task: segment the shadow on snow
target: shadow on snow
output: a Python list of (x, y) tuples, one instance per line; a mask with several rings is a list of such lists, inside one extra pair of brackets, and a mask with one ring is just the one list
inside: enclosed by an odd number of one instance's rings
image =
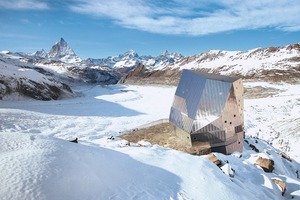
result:
[(111, 95), (120, 94), (128, 92), (125, 86), (116, 85), (114, 86), (103, 86), (83, 87), (78, 89), (81, 90), (77, 93), (83, 93), (84, 95), (75, 98), (65, 99), (53, 101), (38, 101), (34, 100), (16, 101), (1, 101), (0, 108), (14, 109), (18, 109), (48, 114), (55, 115), (78, 116), (88, 116), (111, 117), (134, 116), (145, 114), (130, 108), (127, 108), (118, 103), (104, 100), (98, 98), (104, 95)]

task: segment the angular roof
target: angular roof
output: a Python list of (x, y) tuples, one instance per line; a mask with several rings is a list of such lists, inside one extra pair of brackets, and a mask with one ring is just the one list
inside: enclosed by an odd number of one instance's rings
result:
[(187, 72), (194, 73), (200, 75), (205, 78), (207, 79), (214, 80), (222, 81), (227, 82), (231, 82), (231, 83), (236, 81), (237, 80), (241, 78), (235, 77), (222, 75), (210, 73), (208, 73), (200, 71), (196, 71), (186, 70), (184, 69), (182, 73), (184, 73), (184, 71), (189, 71)]

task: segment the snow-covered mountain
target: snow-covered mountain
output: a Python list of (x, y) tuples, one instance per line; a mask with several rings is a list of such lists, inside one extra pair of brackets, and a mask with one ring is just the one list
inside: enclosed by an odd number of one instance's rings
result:
[[(91, 68), (109, 72), (116, 75), (119, 80), (122, 76), (126, 76), (129, 84), (128, 72), (132, 71), (142, 64), (151, 75), (147, 75), (148, 79), (152, 79), (152, 76), (156, 77), (157, 72), (160, 77), (169, 79), (170, 75), (174, 75), (176, 70), (180, 72), (183, 69), (191, 69), (223, 74), (239, 76), (248, 79), (261, 79), (266, 78), (273, 81), (299, 79), (300, 57), (300, 43), (280, 47), (258, 48), (247, 51), (234, 51), (212, 50), (194, 55), (190, 56), (184, 56), (179, 53), (171, 53), (166, 50), (157, 56), (141, 56), (132, 49), (122, 54), (115, 56), (110, 56), (106, 58), (90, 58), (83, 60), (77, 56), (64, 39), (62, 37), (60, 41), (56, 42), (47, 54), (43, 49), (32, 54), (16, 53), (23, 62), (31, 63), (37, 65), (51, 66), (51, 68), (57, 68), (67, 70), (70, 66), (78, 68)], [(179, 76), (171, 78), (176, 82)], [(123, 77), (123, 82), (127, 81)]]
[(67, 79), (82, 81), (90, 83), (109, 84), (121, 83), (130, 84), (167, 84), (176, 85), (178, 81), (182, 69), (190, 69), (216, 73), (236, 76), (252, 80), (282, 81), (291, 82), (299, 81), (300, 75), (300, 44), (293, 44), (281, 47), (258, 48), (247, 51), (234, 51), (212, 50), (194, 55), (190, 56), (184, 56), (179, 53), (171, 53), (166, 50), (157, 56), (141, 56), (132, 49), (120, 55), (97, 59), (89, 58), (84, 60), (80, 59), (62, 37), (59, 41), (54, 44), (48, 53), (43, 49), (32, 54), (24, 53), (0, 52), (1, 56), (9, 58), (6, 62), (14, 62), (13, 60), (43, 69), (65, 77)]
[(122, 54), (121, 54), (117, 56), (110, 56), (106, 58), (96, 59), (89, 58), (83, 61), (85, 63), (89, 65), (98, 65), (107, 66), (113, 69), (120, 69), (125, 68), (130, 70), (135, 68), (137, 65), (141, 63), (147, 66), (155, 69), (160, 67), (161, 68), (166, 67), (172, 65), (177, 61), (184, 57), (184, 56), (178, 53), (170, 53), (167, 51), (162, 52), (161, 54), (155, 57), (153, 56), (139, 56), (134, 50), (130, 50)]
[(175, 68), (184, 69), (205, 69), (212, 72), (216, 71), (225, 74), (238, 74), (243, 76), (250, 77), (257, 73), (261, 73), (265, 71), (278, 70), (276, 71), (284, 70), (282, 71), (293, 70), (299, 70), (300, 64), (300, 44), (295, 44), (282, 47), (257, 48), (252, 50), (246, 51), (229, 51), (213, 50), (192, 56), (189, 56), (176, 63)]
[[(25, 53), (19, 52), (15, 53), (7, 51), (0, 51), (0, 58), (1, 60), (0, 67), (4, 69), (0, 72), (1, 78), (1, 87), (0, 98), (8, 98), (11, 94), (29, 97), (41, 100), (45, 100), (61, 98), (62, 94), (68, 91), (62, 92), (67, 88), (71, 93), (71, 89), (67, 84), (71, 82), (81, 82), (105, 84), (116, 84), (120, 75), (117, 76), (113, 69), (99, 66), (89, 66), (81, 62), (81, 60), (62, 37), (59, 42), (56, 42), (48, 53), (43, 49), (34, 53)], [(55, 90), (60, 87), (62, 91), (57, 90), (56, 94), (51, 90)], [(26, 73), (22, 73), (21, 71), (25, 71), (26, 68)], [(26, 92), (28, 88), (31, 92)], [(26, 88), (20, 87), (26, 85)]]
[(49, 54), (43, 49), (41, 50), (34, 52), (36, 53), (30, 54), (33, 56), (39, 59), (45, 59), (49, 57)]
[(274, 81), (287, 81), (289, 82), (298, 81), (300, 77), (300, 43), (296, 44), (293, 44), (282, 47), (257, 48), (249, 51), (232, 51), (212, 50), (192, 56), (186, 56), (176, 60), (173, 64), (165, 66), (158, 66), (154, 67), (144, 64), (145, 69), (141, 71), (138, 67), (133, 73), (127, 75), (121, 79), (121, 83), (139, 83), (143, 82), (165, 84), (176, 84), (180, 75), (180, 71), (183, 69), (189, 69), (236, 76), (246, 79), (256, 79)]
[(48, 54), (48, 57), (52, 60), (59, 60), (63, 62), (69, 63), (80, 62), (81, 60), (70, 47), (67, 43), (62, 37), (60, 40), (60, 41), (55, 43), (52, 47)]
[(41, 100), (55, 100), (64, 97), (73, 95), (72, 89), (65, 83), (60, 79), (58, 74), (33, 65), (29, 63), (25, 63), (18, 60), (23, 57), (18, 57), (7, 52), (0, 52), (0, 99), (18, 98), (27, 97), (36, 99)]

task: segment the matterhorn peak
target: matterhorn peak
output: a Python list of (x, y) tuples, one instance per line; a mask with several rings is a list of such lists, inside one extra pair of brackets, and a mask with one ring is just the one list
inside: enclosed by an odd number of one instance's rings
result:
[(66, 43), (66, 42), (61, 36), (59, 43)]
[(56, 42), (52, 47), (49, 53), (49, 57), (52, 59), (56, 60), (60, 60), (66, 62), (77, 62), (81, 61), (81, 60), (70, 47), (67, 43), (63, 38), (60, 38), (59, 42)]
[(75, 52), (70, 48), (66, 41), (62, 38), (61, 37), (60, 41), (55, 43), (55, 45), (53, 45), (49, 53), (50, 58), (51, 57), (54, 57), (61, 58), (67, 55), (69, 55), (76, 56)]

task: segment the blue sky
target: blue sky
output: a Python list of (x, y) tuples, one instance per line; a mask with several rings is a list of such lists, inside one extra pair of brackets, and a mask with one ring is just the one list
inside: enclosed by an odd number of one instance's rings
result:
[(300, 42), (300, 0), (294, 0), (178, 0), (8, 0), (10, 1), (0, 0), (0, 50), (9, 50), (15, 52), (34, 52), (41, 49), (49, 51), (52, 45), (62, 37), (67, 41), (76, 54), (82, 58), (100, 58), (123, 53), (130, 49), (134, 50), (140, 55), (159, 55), (162, 51), (179, 52), (185, 55), (192, 55), (213, 49), (228, 50), (248, 50), (258, 47), (281, 46)]

